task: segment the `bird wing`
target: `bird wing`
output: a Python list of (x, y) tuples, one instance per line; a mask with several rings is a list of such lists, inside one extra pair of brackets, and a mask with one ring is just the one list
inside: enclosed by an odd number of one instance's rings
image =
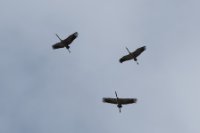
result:
[(103, 98), (103, 102), (107, 103), (116, 104), (117, 104), (117, 99), (115, 98)]
[(137, 99), (133, 98), (119, 98), (118, 101), (120, 104), (130, 104), (138, 102), (137, 101)]
[(63, 43), (59, 42), (60, 43), (57, 43), (53, 45), (52, 46), (53, 49), (56, 49), (65, 47), (65, 45)]
[(144, 47), (141, 47), (137, 49), (133, 52), (132, 51), (132, 55), (136, 56), (135, 57), (139, 56), (142, 52), (146, 50), (146, 46), (142, 46)]
[(76, 32), (67, 37), (64, 41), (65, 44), (67, 45), (71, 44), (74, 40), (75, 39), (78, 37), (78, 33)]
[(121, 63), (127, 60), (130, 60), (134, 58), (135, 57), (130, 54), (129, 54), (127, 55), (126, 55), (121, 58), (120, 58), (119, 62), (121, 62)]

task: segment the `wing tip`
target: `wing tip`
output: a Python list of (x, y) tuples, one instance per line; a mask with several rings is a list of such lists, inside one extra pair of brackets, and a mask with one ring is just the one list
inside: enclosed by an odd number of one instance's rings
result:
[(102, 98), (102, 102), (106, 103), (104, 102), (106, 102), (106, 98)]
[(74, 32), (73, 35), (76, 37), (78, 37), (79, 33), (78, 35), (78, 32)]
[(123, 63), (125, 60), (126, 59), (120, 58), (119, 61), (121, 63)]
[(137, 103), (138, 99), (136, 98), (134, 98), (133, 101), (133, 103)]
[(54, 45), (52, 45), (52, 49), (55, 49), (53, 50), (60, 48)]
[(145, 50), (146, 50), (146, 46), (141, 47)]

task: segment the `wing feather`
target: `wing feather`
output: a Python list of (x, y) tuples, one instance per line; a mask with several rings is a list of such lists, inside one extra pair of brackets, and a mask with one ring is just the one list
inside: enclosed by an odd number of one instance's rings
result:
[(65, 44), (68, 45), (72, 43), (78, 36), (78, 33), (76, 32), (67, 37), (64, 41)]
[(117, 104), (117, 102), (116, 98), (103, 98), (103, 102), (107, 103), (116, 104)]
[(135, 57), (135, 58), (141, 54), (142, 52), (146, 50), (146, 46), (142, 46), (144, 47), (141, 47), (137, 49), (132, 53)]
[(53, 49), (57, 49), (65, 47), (66, 46), (62, 43), (60, 42), (58, 43), (57, 43), (53, 45), (52, 46)]
[(131, 54), (129, 54), (124, 56), (121, 58), (120, 58), (119, 62), (121, 63), (125, 61), (130, 60), (134, 58)]
[(118, 101), (120, 104), (130, 104), (138, 102), (137, 101), (137, 99), (135, 98), (119, 98)]

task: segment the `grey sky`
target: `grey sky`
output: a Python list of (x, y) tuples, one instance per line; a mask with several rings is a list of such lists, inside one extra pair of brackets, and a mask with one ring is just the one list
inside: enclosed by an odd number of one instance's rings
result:
[[(200, 95), (199, 83), (200, 75), (200, 63), (199, 59), (200, 39), (200, 21), (199, 8), (200, 2), (196, 0), (126, 0), (122, 1), (106, 0), (96, 1), (98, 0), (36, 0), (32, 1), (22, 0), (15, 1), (7, 0), (1, 0), (0, 9), (1, 24), (0, 27), (0, 42), (1, 46), (0, 53), (1, 66), (0, 73), (0, 133), (114, 133), (134, 133), (200, 133), (200, 105), (199, 107)], [(119, 97), (131, 97), (138, 98), (138, 103), (133, 105), (124, 106), (120, 115), (116, 106), (102, 103), (102, 97), (114, 97), (115, 89), (118, 93)], [(75, 40), (71, 46), (71, 55), (66, 49), (52, 50), (51, 45), (59, 41), (55, 35), (55, 33), (59, 34), (62, 39), (75, 31), (79, 32), (79, 37)], [(147, 45), (147, 49), (139, 58), (139, 66), (133, 61), (119, 63), (119, 58), (127, 53), (125, 49), (126, 45), (132, 51), (143, 45)]]

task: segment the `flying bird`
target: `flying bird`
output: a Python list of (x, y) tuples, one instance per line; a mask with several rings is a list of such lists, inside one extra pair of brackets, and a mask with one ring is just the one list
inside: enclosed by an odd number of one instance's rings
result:
[(55, 49), (64, 48), (65, 47), (69, 52), (70, 54), (70, 49), (69, 51), (70, 46), (69, 46), (78, 36), (78, 32), (76, 32), (72, 34), (67, 37), (67, 38), (63, 40), (56, 34), (56, 35), (60, 41), (60, 42), (57, 43), (51, 46), (53, 47), (51, 48)]
[(137, 101), (137, 99), (135, 98), (118, 98), (116, 90), (115, 92), (116, 98), (103, 98), (103, 102), (107, 103), (116, 104), (117, 104), (118, 109), (119, 107), (119, 112), (121, 112), (122, 105), (130, 104), (138, 102)]
[(127, 47), (126, 48), (129, 54), (124, 56), (121, 58), (120, 58), (119, 62), (122, 63), (125, 61), (129, 60), (134, 59), (134, 62), (135, 60), (138, 65), (139, 63), (137, 61), (137, 57), (144, 51), (146, 50), (146, 46), (142, 46), (144, 47), (141, 47), (132, 52), (131, 53)]

